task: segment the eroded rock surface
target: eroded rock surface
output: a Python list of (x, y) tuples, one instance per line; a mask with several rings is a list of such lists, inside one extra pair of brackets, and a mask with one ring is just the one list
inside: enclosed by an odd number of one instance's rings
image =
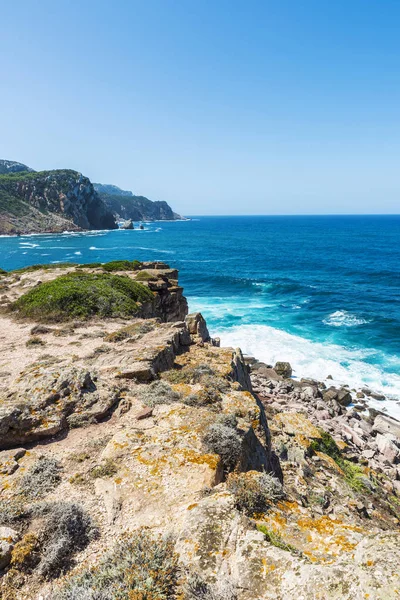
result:
[[(0, 596), (6, 600), (51, 600), (72, 574), (100, 563), (123, 532), (146, 528), (172, 537), (179, 560), (180, 575), (174, 599), (186, 600), (185, 581), (194, 573), (210, 586), (227, 585), (238, 600), (316, 600), (393, 599), (398, 598), (400, 547), (399, 425), (385, 415), (364, 415), (345, 404), (346, 389), (328, 391), (312, 380), (295, 382), (256, 362), (251, 372), (239, 349), (215, 347), (201, 314), (192, 315), (185, 321), (187, 310), (175, 272), (163, 263), (148, 263), (146, 281), (154, 293), (159, 313), (128, 320), (116, 319), (47, 325), (12, 321), (8, 314), (1, 315), (0, 442), (0, 533), (5, 541), (1, 546)], [(38, 565), (46, 550), (43, 530), (50, 507), (66, 501), (85, 510), (99, 532), (70, 553), (66, 578), (40, 576)], [(58, 275), (57, 269), (7, 278), (7, 303), (38, 282)], [(254, 501), (252, 484), (262, 472), (270, 473), (279, 494)], [(245, 481), (240, 493), (231, 484), (232, 476)], [(44, 343), (25, 344), (34, 336)]]

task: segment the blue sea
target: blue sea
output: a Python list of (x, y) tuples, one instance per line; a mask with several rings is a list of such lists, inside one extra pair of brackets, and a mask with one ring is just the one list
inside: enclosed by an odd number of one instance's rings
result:
[(201, 311), (207, 320), (211, 335), (221, 337), (223, 345), (240, 346), (244, 351), (268, 363), (283, 359), (291, 362), (296, 377), (312, 377), (323, 381), (330, 374), (336, 383), (347, 383), (356, 390), (366, 386), (387, 396), (388, 400), (376, 403), (377, 407), (400, 417), (400, 232), (400, 216), (237, 216), (233, 217), (194, 217), (189, 221), (147, 223), (144, 229), (7, 237), (0, 238), (0, 267), (7, 270), (38, 263), (110, 261), (116, 259), (162, 260), (179, 269), (181, 283), (184, 287), (191, 311)]

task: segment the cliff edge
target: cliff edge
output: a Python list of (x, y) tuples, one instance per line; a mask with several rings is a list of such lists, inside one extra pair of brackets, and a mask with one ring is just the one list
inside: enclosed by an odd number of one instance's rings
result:
[[(202, 315), (189, 313), (176, 270), (163, 263), (115, 262), (103, 264), (28, 267), (11, 273), (0, 272), (0, 495), (0, 596), (6, 600), (75, 600), (79, 598), (95, 600), (192, 600), (391, 599), (398, 598), (400, 546), (400, 493), (393, 484), (393, 475), (368, 468), (356, 448), (326, 433), (323, 418), (317, 426), (307, 411), (306, 396), (293, 398), (289, 382), (270, 369), (266, 380), (251, 376), (240, 349), (219, 347), (219, 341), (211, 338)], [(400, 445), (394, 428), (392, 446)]]

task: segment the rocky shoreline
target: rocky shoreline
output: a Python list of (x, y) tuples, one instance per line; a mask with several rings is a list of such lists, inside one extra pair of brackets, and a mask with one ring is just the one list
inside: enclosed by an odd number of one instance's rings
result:
[(275, 369), (262, 363), (251, 357), (247, 357), (246, 362), (250, 368), (253, 391), (257, 393), (267, 413), (272, 415), (282, 412), (297, 412), (305, 415), (315, 425), (321, 427), (336, 439), (345, 443), (346, 454), (379, 473), (385, 473), (390, 479), (386, 491), (400, 495), (400, 422), (382, 412), (368, 406), (365, 401), (352, 406), (353, 400), (350, 390), (347, 386), (336, 388), (332, 386), (328, 388), (325, 383), (310, 379), (294, 380), (290, 378), (292, 373), (289, 363), (276, 363)]
[(400, 586), (400, 422), (370, 410), (367, 415), (352, 406), (348, 388), (333, 389), (312, 380), (292, 381), (289, 364), (280, 363), (273, 369), (243, 356), (240, 349), (220, 347), (218, 339), (212, 339), (201, 313), (190, 314), (176, 270), (161, 262), (115, 261), (107, 264), (38, 266), (0, 274), (0, 590), (2, 600), (260, 600), (396, 600)]

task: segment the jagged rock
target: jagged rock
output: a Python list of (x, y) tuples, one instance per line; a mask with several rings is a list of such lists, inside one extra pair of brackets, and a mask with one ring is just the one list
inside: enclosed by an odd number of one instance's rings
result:
[(10, 563), (12, 550), (15, 544), (19, 539), (19, 535), (17, 531), (9, 527), (0, 527), (0, 570), (4, 569)]
[(252, 390), (252, 386), (250, 378), (248, 366), (245, 364), (241, 350), (238, 347), (233, 354), (232, 359), (232, 376), (235, 382), (236, 381), (241, 385), (242, 389), (250, 391)]
[(376, 416), (373, 425), (373, 429), (374, 431), (382, 434), (387, 433), (393, 434), (397, 438), (400, 440), (400, 422), (392, 417), (387, 416), (380, 414)]
[(71, 365), (60, 367), (44, 367), (40, 365), (35, 365), (22, 372), (0, 407), (0, 449), (4, 449), (17, 444), (31, 442), (42, 438), (51, 436), (75, 424), (104, 416), (118, 400), (118, 391), (110, 386), (98, 381), (96, 376), (85, 369), (75, 367)]
[(125, 221), (122, 226), (122, 229), (127, 230), (133, 230), (134, 228), (133, 222), (130, 218), (129, 220)]
[(380, 434), (378, 433), (376, 437), (376, 442), (379, 450), (382, 455), (383, 459), (390, 465), (394, 464), (398, 461), (400, 454), (400, 449), (395, 445), (396, 437), (388, 433), (384, 434)]
[(292, 368), (289, 362), (276, 362), (274, 369), (277, 374), (280, 375), (285, 378), (290, 378), (292, 375)]
[(196, 336), (204, 342), (209, 340), (210, 338), (206, 323), (201, 313), (194, 313), (187, 315), (185, 321), (187, 326), (190, 334)]
[(24, 448), (15, 448), (17, 449), (7, 450), (0, 452), (0, 474), (9, 475), (13, 474), (17, 470), (19, 466), (18, 461), (25, 455), (26, 451)]

